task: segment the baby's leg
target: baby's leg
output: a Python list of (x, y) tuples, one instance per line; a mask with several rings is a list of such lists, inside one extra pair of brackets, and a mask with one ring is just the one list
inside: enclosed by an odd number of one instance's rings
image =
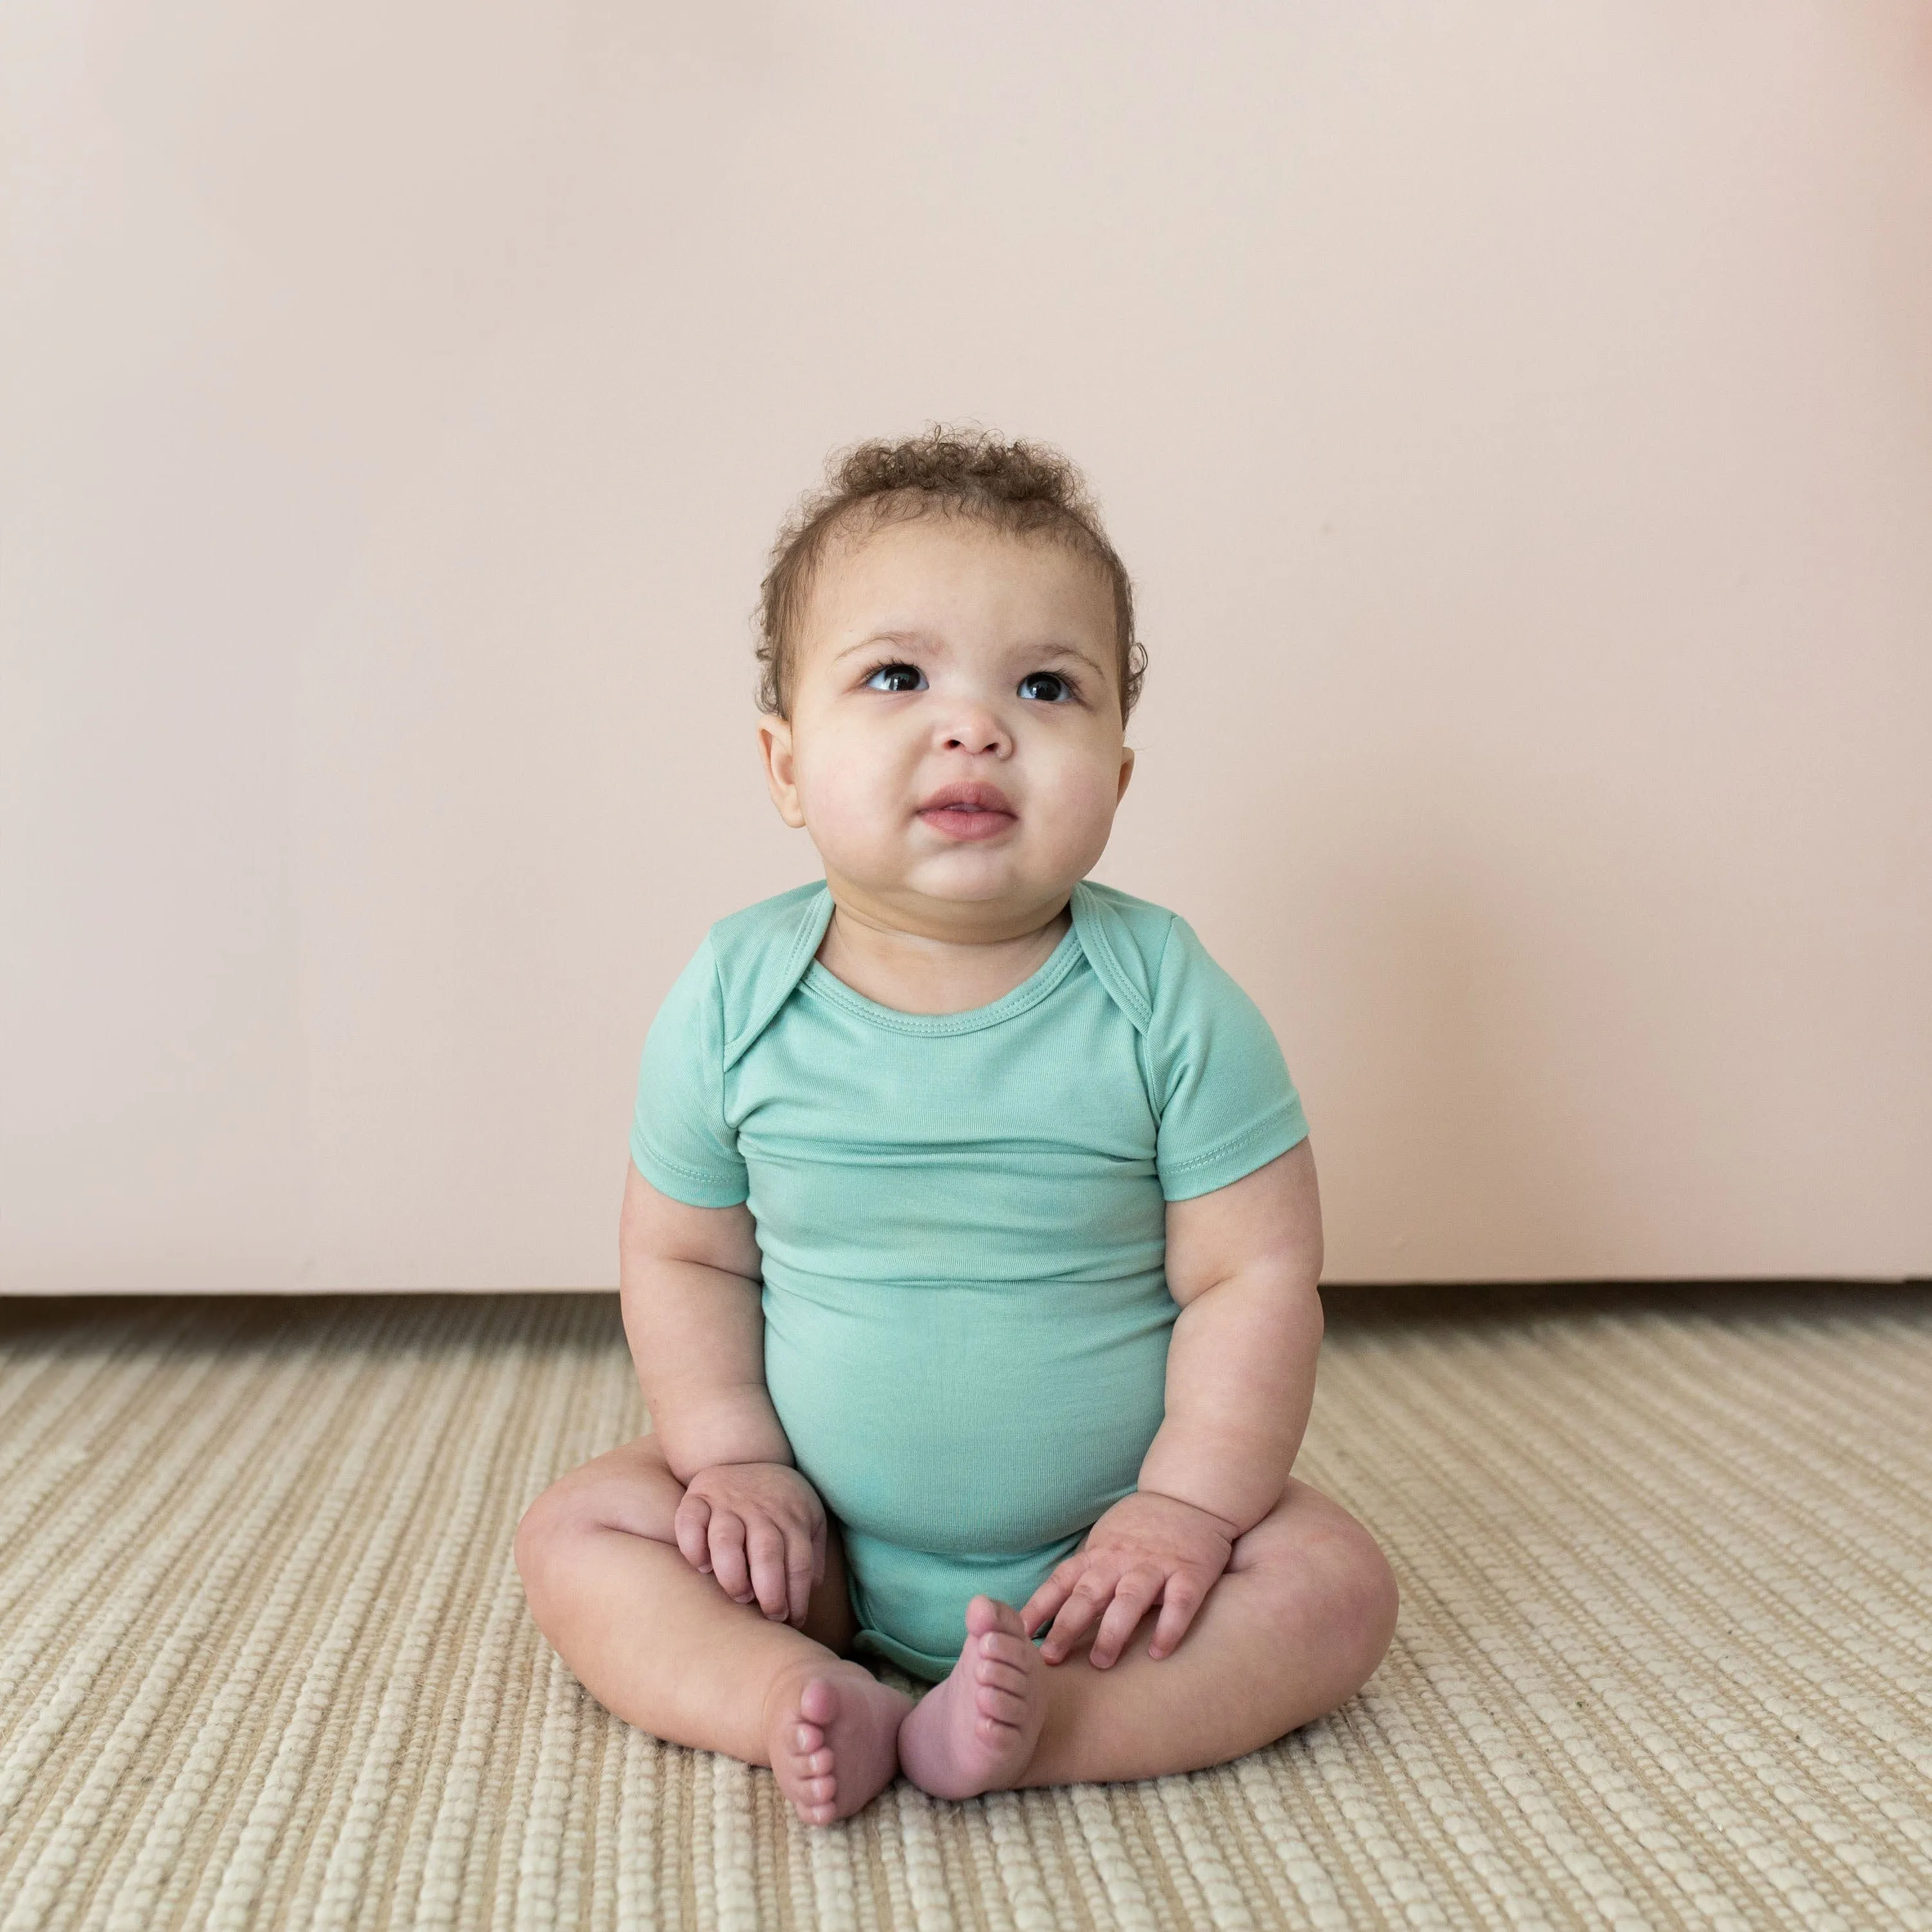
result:
[(1210, 1592), (1177, 1649), (1157, 1662), (1146, 1654), (1159, 1610), (1150, 1611), (1112, 1666), (1096, 1670), (1089, 1660), (1092, 1629), (1063, 1661), (1048, 1666), (1024, 1640), (1016, 1609), (975, 1598), (967, 1645), (952, 1676), (924, 1698), (902, 1727), (899, 1747), (906, 1774), (938, 1796), (966, 1796), (974, 1789), (1140, 1778), (1204, 1768), (1252, 1750), (1336, 1707), (1360, 1688), (1385, 1653), (1396, 1621), (1396, 1587), (1385, 1559), (1366, 1529), (1323, 1493), (1292, 1478), (1272, 1513), (1237, 1540), (1228, 1568)]
[(671, 1522), (684, 1491), (649, 1433), (569, 1472), (530, 1504), (518, 1529), (514, 1552), (535, 1621), (586, 1689), (616, 1715), (669, 1742), (718, 1750), (771, 1768), (805, 1820), (820, 1823), (855, 1813), (890, 1780), (897, 1769), (896, 1732), (911, 1702), (841, 1654), (854, 1631), (836, 1524), (830, 1524), (825, 1576), (812, 1592), (803, 1628), (766, 1618), (756, 1603), (736, 1604), (713, 1577), (692, 1570), (676, 1546)]

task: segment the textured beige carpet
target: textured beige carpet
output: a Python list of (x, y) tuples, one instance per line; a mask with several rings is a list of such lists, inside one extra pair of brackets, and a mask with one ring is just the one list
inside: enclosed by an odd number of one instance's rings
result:
[(1824, 1288), (1640, 1295), (1337, 1294), (1301, 1473), (1342, 1500), (1382, 1537), (1405, 1593), (1395, 1646), (1364, 1694), (1339, 1712), (1240, 1762), (1192, 1776), (938, 1804), (901, 1784), (847, 1826), (798, 1828), (766, 1772), (662, 1744), (611, 1718), (579, 1689), (529, 1622), (510, 1553), (515, 1519), (549, 1479), (642, 1425), (613, 1296), (0, 1303), (0, 1932), (50, 1927), (914, 1928), (1484, 1927), (1932, 1928), (1932, 1298), (1922, 1292)]

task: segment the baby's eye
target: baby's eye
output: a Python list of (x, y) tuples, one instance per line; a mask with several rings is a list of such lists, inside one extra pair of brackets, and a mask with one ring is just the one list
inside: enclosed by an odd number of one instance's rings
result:
[(1018, 689), (1023, 697), (1029, 694), (1029, 688), (1042, 682), (1049, 688), (1036, 694), (1048, 702), (1060, 702), (1074, 696), (1074, 688), (1070, 681), (1058, 674), (1042, 671), (1029, 674), (1021, 680)]
[[(896, 662), (878, 665), (865, 680), (866, 686), (892, 692), (898, 692), (917, 689), (924, 683), (923, 675), (918, 668), (907, 663)], [(883, 685), (877, 681), (882, 677), (890, 680)]]

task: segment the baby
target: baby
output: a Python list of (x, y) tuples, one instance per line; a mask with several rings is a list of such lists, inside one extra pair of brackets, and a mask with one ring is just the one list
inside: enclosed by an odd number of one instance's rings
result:
[[(622, 1314), (652, 1427), (560, 1478), (524, 1514), (515, 1551), (536, 1621), (588, 1690), (617, 1715), (663, 1738), (769, 1766), (802, 1820), (824, 1823), (856, 1813), (900, 1772), (933, 1796), (1180, 1772), (1227, 1760), (1335, 1708), (1364, 1683), (1392, 1638), (1397, 1592), (1377, 1544), (1341, 1506), (1289, 1473), (1310, 1414), (1322, 1323), (1317, 1185), (1300, 1104), (1266, 1021), (1179, 916), (1089, 880), (1135, 763), (1123, 734), (1143, 673), (1128, 578), (1071, 466), (1042, 446), (940, 430), (849, 452), (782, 534), (764, 590), (760, 754), (779, 814), (811, 836), (826, 876), (718, 920), (668, 994), (645, 1042), (620, 1228)], [(916, 1700), (873, 1674), (868, 1655), (931, 1686)]]

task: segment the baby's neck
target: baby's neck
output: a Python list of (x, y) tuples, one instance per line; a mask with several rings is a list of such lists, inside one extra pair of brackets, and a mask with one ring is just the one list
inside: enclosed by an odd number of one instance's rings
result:
[(874, 913), (837, 904), (815, 958), (836, 977), (868, 1000), (911, 1014), (939, 1015), (964, 1011), (994, 1003), (1024, 982), (1046, 962), (1072, 923), (1069, 903), (1042, 923), (1017, 934), (983, 940), (934, 937), (893, 926)]

